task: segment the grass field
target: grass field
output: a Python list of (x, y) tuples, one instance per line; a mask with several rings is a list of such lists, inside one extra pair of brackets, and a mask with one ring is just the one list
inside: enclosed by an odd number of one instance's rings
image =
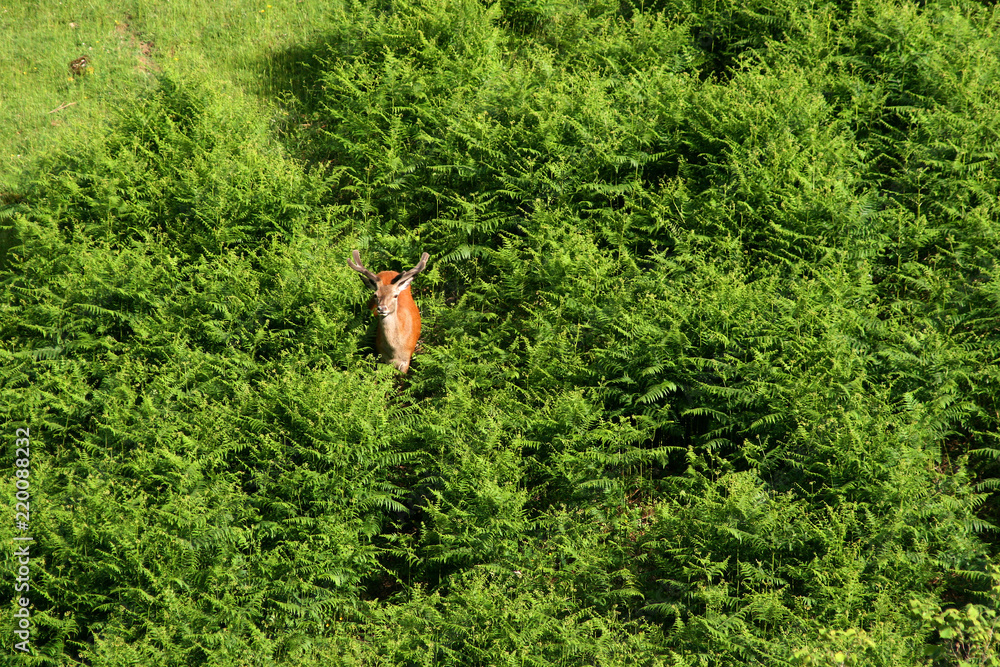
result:
[[(98, 130), (113, 118), (116, 106), (132, 98), (135, 91), (154, 87), (159, 73), (203, 78), (230, 95), (252, 97), (247, 108), (262, 114), (277, 114), (279, 93), (293, 85), (293, 72), (287, 64), (288, 54), (316, 38), (314, 25), (321, 24), (330, 4), (313, 0), (274, 0), (270, 2), (227, 4), (183, 1), (105, 3), (68, 0), (64, 2), (6, 3), (0, 10), (0, 50), (7, 55), (7, 65), (0, 70), (0, 121), (8, 131), (0, 133), (0, 155), (5, 156), (0, 171), (0, 189), (10, 190), (20, 172), (48, 148), (69, 145), (76, 134)], [(70, 63), (83, 55), (90, 61), (83, 75), (71, 73)]]

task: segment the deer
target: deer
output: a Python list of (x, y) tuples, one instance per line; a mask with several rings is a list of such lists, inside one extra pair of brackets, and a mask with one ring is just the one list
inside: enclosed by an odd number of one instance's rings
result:
[(375, 274), (363, 266), (358, 250), (352, 250), (353, 261), (348, 260), (347, 265), (359, 274), (366, 287), (374, 292), (370, 305), (373, 314), (379, 317), (376, 339), (376, 349), (383, 363), (392, 365), (404, 375), (408, 370), (412, 356), (421, 332), (421, 320), (419, 310), (411, 295), (410, 284), (416, 275), (424, 269), (430, 256), (425, 251), (416, 265), (405, 272), (385, 271)]

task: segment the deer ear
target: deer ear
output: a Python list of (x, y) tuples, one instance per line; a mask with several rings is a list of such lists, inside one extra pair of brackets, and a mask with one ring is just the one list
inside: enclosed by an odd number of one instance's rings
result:
[(398, 291), (401, 291), (407, 287), (416, 275), (423, 271), (429, 258), (429, 254), (425, 252), (422, 255), (420, 260), (417, 265), (401, 274), (398, 275), (395, 279), (394, 285), (398, 286)]
[(394, 286), (397, 292), (401, 292), (407, 288), (415, 277), (415, 273), (414, 275), (407, 276), (403, 275), (400, 279), (393, 283)]

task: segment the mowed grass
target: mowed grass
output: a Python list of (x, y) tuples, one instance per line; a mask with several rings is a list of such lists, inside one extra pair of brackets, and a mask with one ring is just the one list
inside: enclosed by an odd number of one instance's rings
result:
[[(134, 98), (134, 92), (153, 85), (162, 74), (202, 79), (226, 94), (253, 96), (260, 113), (275, 113), (275, 102), (295, 68), (281, 61), (285, 53), (296, 52), (295, 47), (315, 42), (316, 25), (321, 25), (326, 4), (319, 0), (270, 0), (266, 2), (171, 0), (116, 2), (93, 0), (46, 0), (24, 3), (7, 1), (0, 4), (0, 52), (6, 54), (7, 66), (0, 68), (0, 147), (0, 192), (15, 190), (19, 175), (48, 149), (68, 146), (83, 133), (101, 132), (105, 122), (114, 115), (115, 107)], [(84, 55), (89, 61), (83, 75), (73, 74), (69, 64)]]

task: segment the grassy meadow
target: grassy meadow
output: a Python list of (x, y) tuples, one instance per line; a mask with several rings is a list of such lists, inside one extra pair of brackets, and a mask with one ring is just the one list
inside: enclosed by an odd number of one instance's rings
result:
[[(540, 0), (272, 0), (257, 2), (0, 0), (0, 157), (0, 426), (6, 429), (2, 576), (13, 592), (0, 624), (10, 665), (102, 666), (449, 665), (877, 666), (1000, 665), (1000, 496), (1000, 13), (992, 3), (967, 0), (552, 1)], [(372, 271), (409, 269), (425, 251), (432, 257), (411, 288), (423, 316), (422, 340), (408, 375), (376, 362), (366, 288), (345, 262), (355, 248)]]

